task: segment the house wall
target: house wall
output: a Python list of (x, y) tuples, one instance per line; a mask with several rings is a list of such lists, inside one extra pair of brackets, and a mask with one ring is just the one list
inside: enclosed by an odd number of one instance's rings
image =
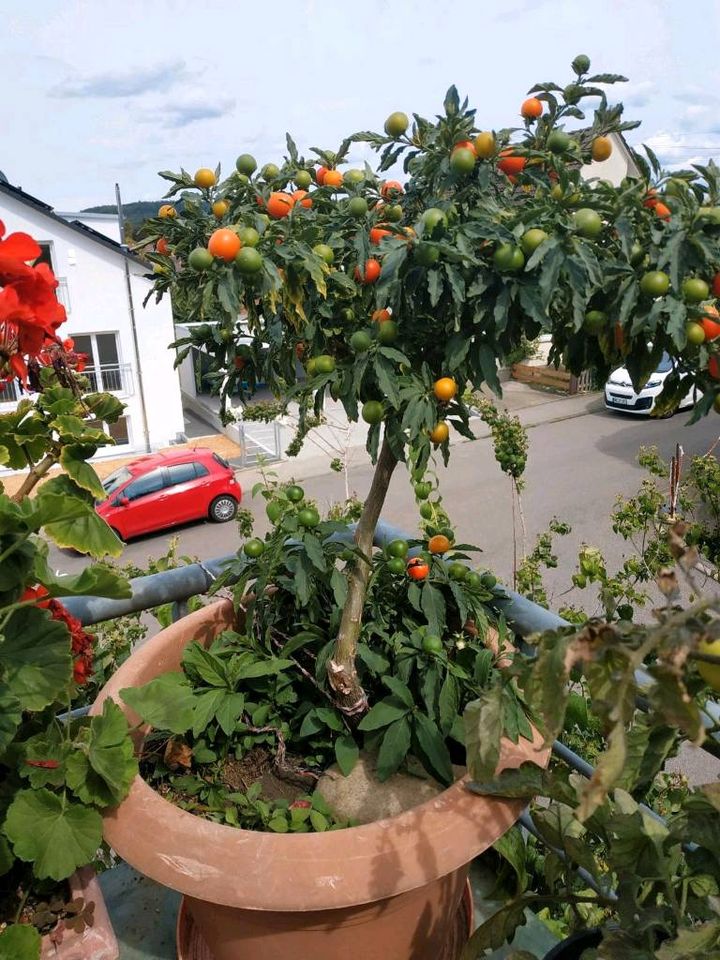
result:
[[(13, 197), (0, 193), (0, 216), (8, 232), (21, 231), (29, 233), (39, 242), (50, 243), (54, 271), (61, 284), (57, 294), (68, 310), (68, 319), (58, 332), (63, 336), (98, 333), (115, 333), (117, 337), (120, 389), (114, 391), (126, 405), (126, 415), (129, 419), (129, 443), (104, 452), (105, 456), (126, 452), (144, 452), (146, 448), (137, 362), (133, 339), (124, 263), (129, 265), (147, 415), (150, 448), (155, 449), (169, 445), (184, 428), (184, 423), (178, 374), (173, 368), (174, 352), (167, 347), (174, 339), (171, 305), (167, 296), (157, 305), (152, 298), (145, 309), (142, 304), (151, 288), (151, 282), (143, 277), (145, 268), (98, 242), (72, 229)], [(104, 223), (103, 234), (111, 236), (111, 224)], [(87, 223), (95, 229), (97, 224)]]

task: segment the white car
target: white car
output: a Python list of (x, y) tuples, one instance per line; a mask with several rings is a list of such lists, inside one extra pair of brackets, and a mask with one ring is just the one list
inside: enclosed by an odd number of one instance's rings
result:
[[(632, 385), (630, 374), (624, 366), (612, 372), (605, 386), (605, 405), (608, 409), (642, 415), (650, 415), (661, 392), (666, 379), (672, 371), (674, 366), (673, 361), (668, 354), (664, 353), (656, 369), (640, 392), (636, 393)], [(680, 410), (692, 407), (701, 394), (695, 387), (691, 387), (677, 408)]]

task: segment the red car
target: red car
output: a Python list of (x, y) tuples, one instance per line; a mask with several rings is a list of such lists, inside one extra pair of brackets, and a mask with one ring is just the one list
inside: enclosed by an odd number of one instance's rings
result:
[(101, 482), (108, 497), (95, 505), (97, 513), (124, 539), (194, 520), (207, 519), (226, 523), (235, 517), (243, 493), (231, 467), (225, 459), (207, 448), (184, 449), (170, 452), (163, 452), (141, 457), (116, 470)]

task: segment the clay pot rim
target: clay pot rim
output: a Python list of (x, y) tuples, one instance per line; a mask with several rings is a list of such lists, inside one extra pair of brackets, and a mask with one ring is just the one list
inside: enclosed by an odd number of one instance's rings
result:
[[(206, 820), (180, 808), (165, 799), (138, 775), (123, 803), (104, 814), (104, 838), (129, 864), (159, 882), (192, 897), (243, 909), (298, 911), (356, 906), (407, 892), (458, 869), (497, 840), (516, 820), (525, 805), (524, 801), (479, 796), (464, 788), (469, 778), (461, 779), (434, 798), (396, 816), (341, 830), (302, 834), (283, 834), (247, 830)], [(92, 713), (100, 711), (103, 700), (111, 695), (126, 713), (131, 712), (119, 697), (119, 690), (142, 683), (167, 670), (158, 665), (160, 652), (187, 645), (199, 630), (214, 626), (217, 632), (230, 626), (235, 617), (231, 601), (222, 601), (196, 611), (156, 635), (119, 668), (93, 705)], [(542, 762), (546, 757), (532, 744), (522, 741), (517, 745), (506, 743), (500, 765), (516, 766), (527, 759)]]

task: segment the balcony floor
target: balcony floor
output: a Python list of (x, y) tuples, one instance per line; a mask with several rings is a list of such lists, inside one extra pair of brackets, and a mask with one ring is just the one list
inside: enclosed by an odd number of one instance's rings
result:
[[(101, 875), (100, 880), (120, 948), (120, 960), (176, 960), (175, 925), (181, 896), (145, 878), (125, 864), (121, 865)], [(531, 917), (528, 923), (519, 930), (513, 945), (494, 952), (485, 960), (501, 960), (514, 950), (526, 950), (540, 960), (557, 941), (545, 926)], [(492, 888), (493, 878), (477, 864), (470, 871), (474, 897), (476, 923), (491, 916), (497, 905), (485, 899), (485, 894)], [(388, 960), (403, 960), (403, 958), (388, 958)]]

